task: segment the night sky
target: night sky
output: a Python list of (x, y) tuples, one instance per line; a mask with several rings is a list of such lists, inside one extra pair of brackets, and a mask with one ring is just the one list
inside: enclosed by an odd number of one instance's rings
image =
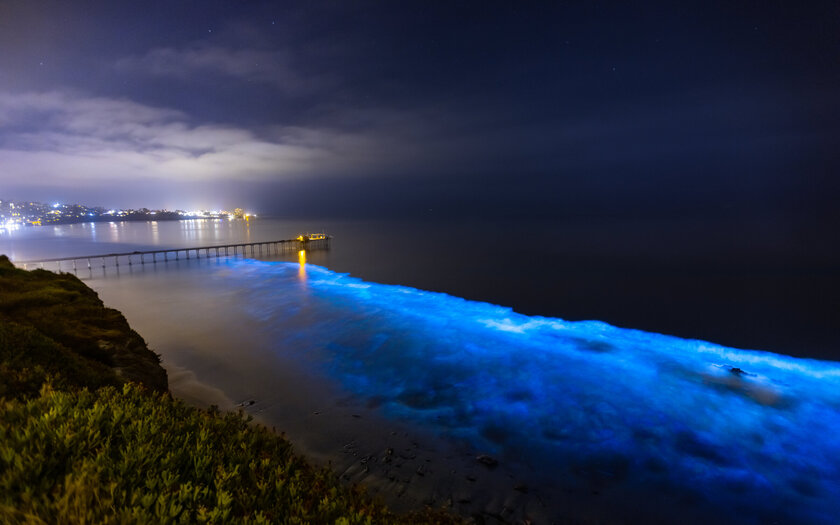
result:
[[(0, 186), (4, 198), (78, 202), (109, 207), (227, 208), (242, 206), (261, 213), (334, 217), (458, 217), (683, 219), (709, 218), (814, 227), (828, 243), (839, 216), (835, 203), (840, 191), (840, 8), (836, 2), (664, 2), (660, 3), (384, 2), (39, 2), (2, 0), (0, 7)], [(317, 206), (303, 199), (318, 191)]]

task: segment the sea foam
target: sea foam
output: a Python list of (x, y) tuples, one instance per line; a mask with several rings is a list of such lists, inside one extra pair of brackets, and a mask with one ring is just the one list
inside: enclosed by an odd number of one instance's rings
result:
[(229, 260), (223, 276), (247, 292), (249, 314), (269, 324), (276, 351), (308, 360), (314, 368), (357, 397), (374, 399), (385, 417), (423, 426), (441, 436), (465, 443), (533, 473), (536, 482), (625, 492), (628, 498), (663, 498), (685, 507), (725, 515), (738, 523), (836, 523), (840, 509), (840, 366), (836, 363), (724, 347), (717, 344), (616, 327), (597, 321), (576, 322), (518, 314), (509, 308), (401, 286), (372, 283), (312, 265)]

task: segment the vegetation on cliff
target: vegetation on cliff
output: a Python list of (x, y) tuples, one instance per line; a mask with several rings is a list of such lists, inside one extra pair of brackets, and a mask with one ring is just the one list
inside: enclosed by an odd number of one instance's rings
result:
[(454, 523), (454, 518), (430, 511), (398, 517), (365, 495), (358, 487), (343, 487), (331, 471), (314, 467), (293, 452), (288, 442), (264, 427), (251, 425), (239, 414), (197, 410), (163, 394), (150, 393), (128, 383), (121, 388), (107, 387), (97, 390), (55, 391), (45, 386), (39, 396), (24, 400), (0, 401), (0, 522), (7, 523), (354, 523)]
[(40, 271), (27, 272), (15, 269), (5, 257), (0, 257), (0, 523), (457, 523), (459, 519), (445, 513), (428, 510), (398, 516), (366, 495), (361, 488), (344, 486), (330, 470), (314, 467), (294, 453), (288, 441), (267, 429), (250, 423), (242, 414), (200, 410), (183, 404), (166, 393), (166, 376), (156, 357), (117, 311), (105, 308), (95, 293), (73, 276)]
[(116, 310), (105, 307), (95, 292), (73, 275), (54, 273), (42, 270), (27, 271), (16, 269), (5, 256), (0, 256), (0, 369), (3, 379), (0, 383), (0, 396), (15, 397), (37, 394), (41, 385), (49, 376), (55, 386), (59, 388), (116, 386), (128, 381), (143, 383), (148, 388), (163, 392), (167, 391), (166, 371), (159, 365), (159, 357), (149, 350), (141, 336), (131, 329), (123, 315)]

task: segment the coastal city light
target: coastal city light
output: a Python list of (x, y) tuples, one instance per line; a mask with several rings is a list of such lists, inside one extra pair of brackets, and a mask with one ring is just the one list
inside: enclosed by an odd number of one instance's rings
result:
[(50, 224), (68, 224), (82, 222), (93, 222), (117, 220), (173, 220), (206, 219), (246, 219), (257, 218), (256, 214), (246, 212), (239, 208), (234, 211), (194, 209), (189, 211), (160, 209), (152, 210), (147, 208), (135, 209), (108, 209), (75, 204), (52, 203), (48, 204), (32, 201), (22, 201), (0, 200), (0, 229), (8, 230), (26, 226), (40, 226)]

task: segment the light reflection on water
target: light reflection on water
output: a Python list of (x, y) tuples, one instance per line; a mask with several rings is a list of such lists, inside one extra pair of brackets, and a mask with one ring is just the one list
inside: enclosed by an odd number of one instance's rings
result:
[(263, 221), (252, 225), (245, 221), (208, 219), (204, 220), (170, 221), (82, 223), (47, 227), (28, 227), (9, 232), (0, 239), (0, 252), (18, 260), (100, 254), (138, 250), (237, 243), (286, 239), (296, 236), (301, 227), (300, 223), (286, 223), (274, 221)]
[(298, 254), (299, 269), (298, 276), (299, 274), (299, 279), (302, 283), (306, 282), (306, 250), (300, 250)]

